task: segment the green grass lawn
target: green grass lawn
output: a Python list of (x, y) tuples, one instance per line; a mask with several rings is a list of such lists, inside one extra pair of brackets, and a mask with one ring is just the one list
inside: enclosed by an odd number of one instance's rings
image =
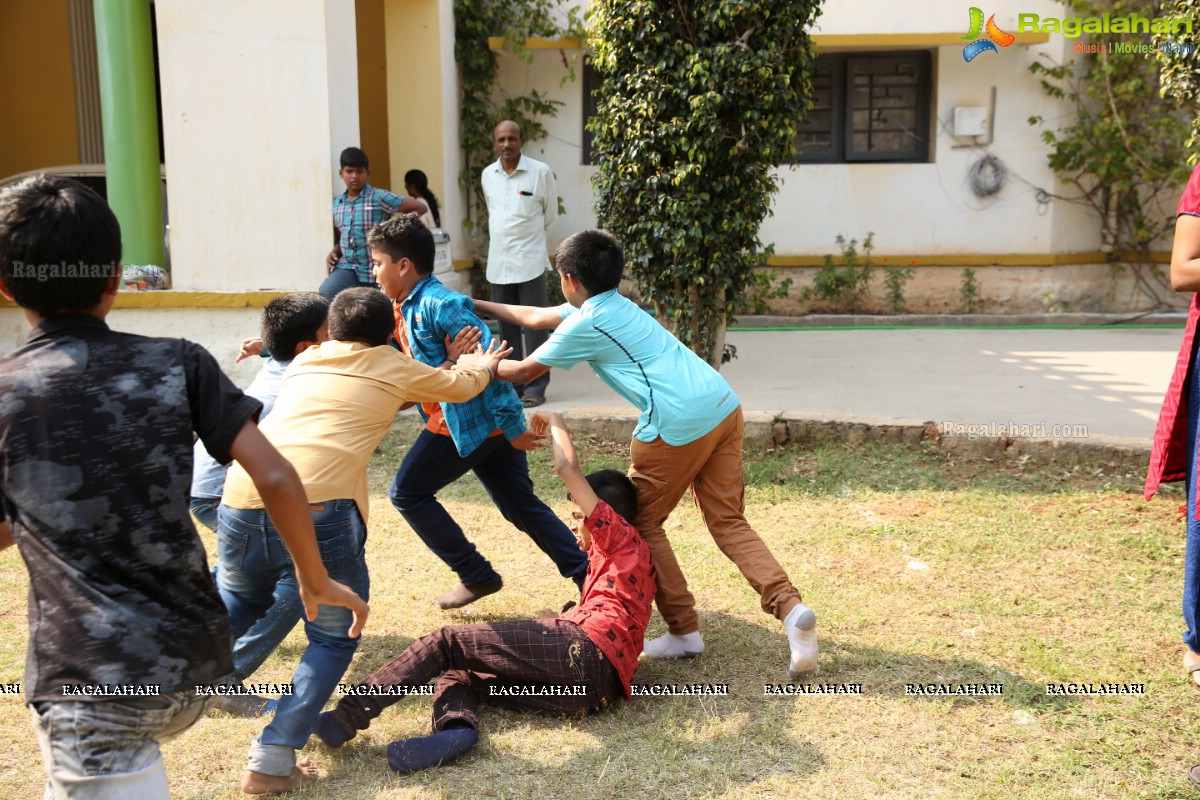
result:
[[(747, 514), (818, 615), (822, 650), (818, 683), (862, 684), (862, 696), (764, 697), (763, 685), (786, 681), (787, 647), (780, 623), (760, 612), (756, 595), (714, 545), (687, 499), (668, 522), (668, 530), (697, 600), (708, 652), (695, 660), (644, 663), (634, 682), (729, 684), (729, 696), (641, 698), (585, 720), (549, 719), (483, 707), (480, 747), (456, 764), (410, 776), (396, 776), (387, 769), (384, 748), (391, 739), (429, 733), (430, 698), (406, 698), (340, 752), (313, 743), (303, 751), (320, 766), (325, 779), (300, 795), (310, 798), (863, 798), (1192, 798), (1184, 771), (1200, 759), (1200, 726), (1191, 706), (1199, 690), (1182, 674), (1179, 601), (1184, 543), (1177, 486), (1149, 505), (1140, 498), (1141, 471), (1136, 465), (1037, 466), (1006, 461), (961, 461), (908, 446), (872, 444), (756, 452), (747, 466)], [(432, 600), (455, 584), (454, 576), (425, 549), (389, 504), (385, 487), (415, 430), (410, 426), (390, 435), (372, 463), (372, 512), (368, 549), (372, 580), (372, 617), (347, 678), (359, 680), (414, 639), (442, 624), (531, 617), (572, 597), (573, 588), (528, 539), (507, 526), (472, 476), (445, 491), (443, 501), (507, 581), (504, 591), (458, 612), (441, 612)], [(213, 714), (164, 749), (173, 798), (234, 798), (249, 742), (265, 723)], [(37, 744), (20, 697), (0, 697), (0, 798), (40, 798), (44, 779)], [(27, 579), (18, 554), (0, 553), (0, 684), (23, 679)], [(1046, 683), (1144, 683), (1144, 696), (1049, 697)], [(1003, 684), (1002, 696), (965, 698), (905, 696), (905, 684)], [(253, 680), (287, 682), (305, 643), (298, 630)], [(542, 451), (531, 456), (538, 492), (565, 516), (563, 491)], [(585, 469), (626, 465), (626, 443), (583, 442)], [(665, 630), (656, 614), (649, 634)]]

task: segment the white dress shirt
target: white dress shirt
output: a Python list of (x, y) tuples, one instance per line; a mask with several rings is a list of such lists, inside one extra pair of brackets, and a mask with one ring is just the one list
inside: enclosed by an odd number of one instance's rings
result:
[(498, 160), (483, 170), (481, 181), (488, 207), (490, 241), (486, 273), (487, 280), (493, 284), (512, 284), (525, 282), (537, 277), (550, 268), (546, 232), (557, 216), (557, 191), (553, 171), (545, 164), (522, 154), (516, 168), (510, 176)]

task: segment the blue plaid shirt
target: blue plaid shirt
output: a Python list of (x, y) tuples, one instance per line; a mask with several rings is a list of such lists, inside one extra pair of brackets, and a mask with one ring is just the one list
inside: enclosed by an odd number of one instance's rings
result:
[(355, 269), (359, 283), (374, 284), (370, 253), (366, 237), (374, 226), (395, 214), (405, 199), (386, 190), (373, 187), (367, 184), (356, 198), (350, 199), (345, 191), (333, 199), (333, 223), (339, 235), (339, 243), (342, 254), (334, 268)]
[[(414, 358), (428, 365), (436, 367), (446, 360), (445, 335), (453, 337), (464, 327), (475, 326), (482, 330), (482, 344), (486, 349), (492, 338), (489, 329), (478, 317), (471, 299), (446, 287), (432, 274), (418, 282), (400, 306)], [(466, 457), (487, 440), (493, 431), (500, 429), (510, 442), (527, 430), (522, 403), (509, 382), (493, 380), (481, 394), (465, 402), (440, 404), (453, 440), (460, 455)], [(422, 418), (427, 418), (422, 408)]]

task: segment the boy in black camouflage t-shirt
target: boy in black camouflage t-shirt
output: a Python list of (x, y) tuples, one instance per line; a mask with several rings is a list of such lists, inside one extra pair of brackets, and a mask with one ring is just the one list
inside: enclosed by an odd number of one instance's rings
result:
[(22, 307), (32, 330), (24, 345), (0, 359), (0, 549), (16, 543), (30, 573), (30, 626), (25, 696), (32, 709), (52, 797), (167, 798), (167, 782), (158, 744), (184, 731), (202, 714), (207, 701), (196, 695), (195, 685), (223, 681), (232, 671), (230, 623), (207, 569), (205, 553), (187, 512), (194, 430), (219, 460), (238, 459), (255, 479), (295, 559), (310, 616), (319, 602), (354, 608), (357, 628), (366, 618), (366, 603), (327, 575), (317, 550), (305, 493), (293, 469), (260, 434), (254, 422), (261, 404), (238, 391), (203, 348), (181, 339), (143, 337), (111, 331), (104, 322), (120, 286), (120, 232), (116, 218), (98, 195), (72, 180), (36, 176), (0, 191), (0, 291)]

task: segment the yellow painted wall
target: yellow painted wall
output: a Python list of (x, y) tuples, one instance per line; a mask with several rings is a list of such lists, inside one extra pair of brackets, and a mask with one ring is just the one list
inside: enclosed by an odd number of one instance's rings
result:
[[(359, 94), (360, 146), (370, 158), (371, 184), (389, 190), (393, 188), (388, 132), (387, 57), (384, 10), (384, 0), (355, 0)], [(402, 180), (396, 187), (402, 192)]]
[(0, 2), (0, 118), (6, 122), (0, 134), (0, 177), (42, 167), (78, 163), (79, 155), (69, 31), (66, 0), (55, 2)]
[(384, 0), (387, 60), (388, 125), (393, 188), (403, 191), (403, 174), (410, 169), (421, 169), (429, 178), (431, 191), (440, 198), (446, 197), (445, 187), (439, 185), (444, 170), (443, 153), (441, 63), (440, 49), (439, 4), (437, 0)]

